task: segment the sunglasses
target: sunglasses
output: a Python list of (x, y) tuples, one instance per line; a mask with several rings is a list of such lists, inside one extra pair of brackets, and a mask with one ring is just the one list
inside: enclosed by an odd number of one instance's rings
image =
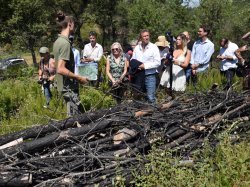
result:
[(113, 48), (112, 51), (119, 51), (119, 48)]

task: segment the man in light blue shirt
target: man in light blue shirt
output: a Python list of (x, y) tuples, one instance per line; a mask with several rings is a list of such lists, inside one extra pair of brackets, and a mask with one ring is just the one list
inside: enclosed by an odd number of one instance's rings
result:
[(206, 26), (205, 25), (201, 25), (198, 31), (198, 35), (200, 39), (195, 42), (193, 46), (191, 56), (191, 60), (190, 62), (192, 70), (192, 74), (195, 75), (200, 72), (204, 72), (209, 67), (209, 63), (212, 55), (214, 52), (214, 45), (208, 38), (209, 32), (210, 34), (210, 29)]
[(79, 50), (74, 47), (73, 44), (74, 40), (74, 36), (72, 35), (70, 35), (69, 38), (71, 44), (71, 48), (73, 52), (74, 56), (75, 68), (75, 72), (74, 72), (77, 76), (79, 74), (78, 71), (78, 67), (81, 61), (80, 60), (80, 54)]
[(135, 47), (132, 58), (141, 62), (143, 63), (139, 66), (139, 69), (144, 69), (145, 71), (145, 85), (147, 96), (148, 102), (154, 104), (156, 101), (155, 93), (156, 91), (156, 78), (157, 68), (161, 65), (161, 61), (160, 54), (158, 47), (154, 44), (150, 42), (150, 34), (148, 30), (147, 29), (143, 29), (140, 33), (140, 43)]

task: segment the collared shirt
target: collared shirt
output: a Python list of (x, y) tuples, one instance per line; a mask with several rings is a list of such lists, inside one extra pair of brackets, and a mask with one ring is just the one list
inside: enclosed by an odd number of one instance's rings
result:
[(237, 68), (236, 62), (237, 64), (238, 60), (235, 54), (235, 52), (238, 48), (237, 44), (233, 43), (229, 41), (228, 46), (229, 47), (225, 48), (221, 47), (220, 50), (219, 55), (224, 56), (228, 56), (233, 57), (233, 60), (231, 60), (225, 59), (221, 61), (221, 65), (220, 67), (221, 71), (225, 71), (231, 68)]
[(94, 62), (98, 63), (100, 60), (103, 54), (103, 49), (101, 45), (97, 43), (96, 44), (93, 48), (91, 45), (91, 43), (89, 43), (85, 45), (83, 50), (82, 53), (83, 57), (85, 56), (89, 58), (93, 58), (94, 60)]
[(144, 52), (141, 44), (137, 45), (134, 50), (133, 54), (132, 59), (135, 59), (143, 63), (145, 68), (145, 74), (147, 75), (151, 74), (155, 74), (157, 72), (157, 68), (161, 65), (161, 61), (160, 54), (158, 47), (154, 44), (150, 42), (149, 42), (147, 46), (146, 45)]
[(198, 69), (197, 67), (197, 72), (201, 72), (207, 69), (209, 66), (210, 59), (212, 55), (214, 52), (214, 44), (207, 38), (204, 42), (201, 40), (197, 40), (194, 44), (192, 50), (190, 64), (199, 64)]

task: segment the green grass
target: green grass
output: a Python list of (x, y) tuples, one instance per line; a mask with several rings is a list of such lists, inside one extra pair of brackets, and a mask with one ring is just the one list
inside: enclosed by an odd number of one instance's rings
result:
[[(203, 91), (207, 91), (211, 88), (214, 83), (216, 83), (219, 85), (219, 89), (223, 89), (226, 83), (226, 79), (222, 74), (221, 76), (220, 72), (218, 68), (210, 68), (209, 70), (204, 73), (199, 73), (198, 76), (198, 81), (196, 87), (195, 87), (191, 84), (188, 86), (186, 91), (188, 92)], [(242, 90), (242, 78), (240, 78), (235, 75), (233, 81), (235, 90), (238, 91)]]
[[(45, 103), (45, 98), (41, 89), (41, 85), (37, 84), (37, 78), (20, 77), (17, 79), (11, 79), (0, 82), (0, 123), (1, 127), (0, 130), (0, 134), (3, 134), (20, 130), (32, 126), (42, 124), (46, 124), (49, 120), (53, 119), (58, 120), (66, 118), (66, 107), (62, 97), (59, 97), (56, 90), (52, 88), (53, 97), (50, 104), (50, 108), (48, 109), (42, 108)], [(80, 91), (81, 101), (87, 111), (91, 109), (95, 109), (106, 108), (114, 105), (115, 103), (110, 95), (105, 95), (102, 91), (91, 88), (81, 87)]]
[(153, 149), (148, 157), (149, 161), (142, 170), (143, 172), (139, 175), (135, 172), (136, 179), (132, 182), (137, 186), (145, 186), (149, 187), (158, 186), (170, 187), (174, 186), (179, 187), (198, 186), (196, 187), (207, 186), (215, 187), (224, 186), (229, 187), (234, 186), (241, 187), (239, 186), (245, 187), (250, 185), (250, 152), (249, 150), (250, 142), (243, 142), (239, 144), (233, 145), (225, 138), (215, 149), (208, 146), (203, 150), (197, 152), (193, 155), (192, 159), (197, 162), (193, 165), (180, 166), (179, 164), (180, 158), (173, 158), (171, 152)]

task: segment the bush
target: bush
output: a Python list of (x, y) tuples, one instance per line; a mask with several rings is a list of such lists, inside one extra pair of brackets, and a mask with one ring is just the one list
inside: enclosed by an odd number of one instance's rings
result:
[(98, 90), (93, 87), (87, 87), (83, 88), (80, 94), (81, 101), (86, 111), (96, 109), (106, 108), (115, 105), (115, 101), (113, 99), (110, 95), (106, 95), (101, 91)]

